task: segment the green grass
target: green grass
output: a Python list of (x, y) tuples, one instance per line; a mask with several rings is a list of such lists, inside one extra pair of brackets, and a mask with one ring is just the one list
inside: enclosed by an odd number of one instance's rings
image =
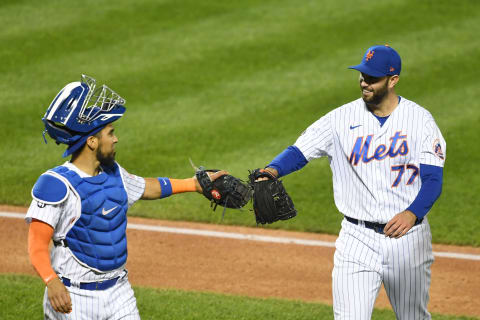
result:
[[(231, 320), (282, 319), (288, 320), (315, 319), (333, 319), (332, 307), (317, 303), (308, 303), (297, 301), (274, 299), (257, 299), (247, 297), (196, 292), (190, 292), (175, 290), (155, 289), (140, 287), (134, 287), (137, 303), (142, 319), (227, 319)], [(42, 319), (42, 306), (44, 287), (43, 283), (38, 277), (3, 274), (0, 278), (0, 307), (2, 320), (31, 319)], [(395, 315), (389, 310), (381, 310), (375, 309), (372, 318), (382, 320), (395, 319)], [(475, 318), (433, 315), (433, 319), (444, 320), (466, 320)]]
[[(143, 176), (190, 177), (193, 173), (188, 162), (190, 156), (197, 165), (226, 169), (235, 175), (246, 177), (248, 169), (263, 166), (294, 141), (303, 130), (326, 112), (359, 96), (357, 73), (345, 68), (358, 62), (368, 45), (388, 43), (399, 51), (403, 59), (402, 77), (398, 87), (400, 94), (423, 105), (432, 112), (448, 144), (443, 193), (429, 214), (434, 242), (480, 246), (480, 222), (478, 218), (480, 174), (477, 169), (480, 110), (477, 95), (479, 84), (477, 71), (480, 67), (480, 52), (478, 45), (480, 2), (474, 0), (450, 1), (420, 1), (408, 0), (380, 1), (362, 0), (336, 1), (250, 0), (237, 2), (128, 0), (67, 2), (52, 0), (39, 3), (32, 1), (2, 1), (0, 8), (1, 29), (0, 66), (0, 204), (29, 205), (31, 186), (43, 171), (60, 163), (63, 148), (50, 141), (46, 146), (43, 142), (41, 117), (58, 90), (68, 82), (77, 80), (83, 72), (107, 84), (127, 99), (127, 114), (117, 125), (119, 140), (117, 161), (131, 172)], [(327, 160), (316, 160), (301, 171), (283, 179), (299, 211), (298, 217), (268, 227), (336, 234), (340, 227), (341, 216), (334, 207), (330, 171)], [(210, 213), (208, 204), (199, 195), (187, 194), (153, 202), (139, 202), (129, 213), (138, 216), (220, 223), (220, 213)], [(251, 211), (237, 212), (229, 210), (223, 224), (255, 225)]]

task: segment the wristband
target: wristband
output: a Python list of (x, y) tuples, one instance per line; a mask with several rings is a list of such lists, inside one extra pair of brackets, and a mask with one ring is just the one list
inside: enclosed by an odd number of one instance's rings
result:
[(157, 178), (159, 182), (161, 190), (161, 194), (160, 199), (163, 198), (165, 198), (171, 195), (172, 193), (172, 188), (171, 183), (169, 178), (164, 177), (161, 177)]

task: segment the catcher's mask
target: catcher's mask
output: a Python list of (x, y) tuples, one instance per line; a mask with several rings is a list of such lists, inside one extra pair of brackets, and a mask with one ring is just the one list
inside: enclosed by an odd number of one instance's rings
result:
[(124, 106), (125, 100), (112, 90), (105, 85), (96, 88), (96, 80), (86, 75), (81, 75), (81, 82), (73, 82), (68, 84), (59, 92), (50, 105), (42, 119), (45, 126), (45, 131), (58, 144), (67, 144), (69, 147), (62, 156), (65, 157), (81, 148), (88, 137), (93, 135), (101, 130), (108, 124), (120, 118), (126, 110)]

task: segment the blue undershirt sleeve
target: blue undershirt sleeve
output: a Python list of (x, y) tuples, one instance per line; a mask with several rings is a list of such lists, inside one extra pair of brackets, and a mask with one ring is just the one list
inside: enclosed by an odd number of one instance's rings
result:
[(276, 169), (278, 172), (280, 177), (287, 175), (304, 167), (308, 162), (302, 152), (295, 146), (288, 146), (285, 150), (272, 160), (272, 162), (266, 166)]
[(428, 165), (424, 164), (420, 164), (420, 176), (422, 183), (422, 185), (417, 196), (410, 206), (406, 209), (412, 211), (416, 215), (418, 219), (422, 219), (426, 215), (440, 195), (442, 190), (443, 176), (443, 168), (438, 166)]

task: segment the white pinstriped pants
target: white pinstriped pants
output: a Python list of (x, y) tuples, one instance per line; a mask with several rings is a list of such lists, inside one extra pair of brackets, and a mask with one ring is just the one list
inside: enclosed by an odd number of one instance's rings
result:
[(432, 319), (427, 309), (431, 274), (430, 268), (434, 259), (432, 249), (430, 228), (426, 218), (422, 224), (413, 227), (407, 234), (398, 239), (389, 238), (363, 226), (353, 224), (344, 219), (342, 223), (342, 228), (336, 243), (336, 249), (334, 257), (334, 268), (332, 274), (333, 305), (335, 319), (353, 319), (358, 320), (371, 319), (375, 301), (383, 283), (397, 319)]
[(136, 304), (136, 299), (127, 276), (120, 279), (114, 286), (106, 290), (93, 291), (80, 289), (72, 286), (68, 288), (72, 302), (72, 312), (69, 314), (64, 314), (54, 311), (48, 299), (47, 293), (47, 289), (45, 289), (44, 299), (43, 303), (45, 319), (78, 320), (107, 320), (116, 320), (120, 319), (125, 320), (138, 320), (140, 317)]

